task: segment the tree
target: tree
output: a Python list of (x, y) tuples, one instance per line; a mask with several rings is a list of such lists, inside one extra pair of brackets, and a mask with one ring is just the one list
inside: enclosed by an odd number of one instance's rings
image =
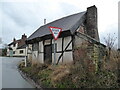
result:
[(3, 44), (2, 55), (2, 56), (6, 56), (7, 55), (7, 51), (8, 45), (7, 44)]
[(7, 54), (7, 48), (3, 48), (5, 49), (2, 49), (2, 56), (6, 56)]
[(109, 35), (108, 33), (106, 38), (105, 36), (104, 39), (105, 43), (108, 48), (108, 59), (110, 59), (111, 54), (111, 50), (114, 46), (115, 42), (117, 38), (116, 36), (115, 38), (115, 32), (112, 36), (109, 32)]

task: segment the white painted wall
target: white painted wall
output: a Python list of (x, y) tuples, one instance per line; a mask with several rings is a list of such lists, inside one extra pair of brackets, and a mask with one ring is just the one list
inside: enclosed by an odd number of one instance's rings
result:
[[(60, 63), (67, 63), (73, 61), (73, 58), (72, 51), (68, 52), (64, 52), (63, 57), (63, 59), (61, 57), (60, 62)], [(58, 50), (62, 51), (62, 38), (60, 38), (56, 41), (57, 45), (57, 50)], [(65, 37), (64, 40), (64, 44), (63, 47), (64, 45), (63, 49), (64, 47), (63, 51), (65, 48), (71, 40), (72, 39), (71, 36), (67, 36), (69, 37)], [(58, 59), (61, 54), (62, 53), (57, 53), (56, 56), (57, 61)], [(72, 49), (72, 43), (71, 43), (68, 48), (67, 50)], [(54, 63), (54, 54), (52, 54), (52, 59)], [(63, 62), (61, 61), (63, 60)], [(53, 43), (53, 42), (52, 41), (52, 43)]]
[[(40, 41), (39, 44), (39, 50), (38, 51), (32, 51), (32, 60), (35, 60), (41, 62), (39, 63), (44, 63), (44, 52), (43, 54), (44, 51), (43, 41)], [(73, 60), (73, 54), (72, 56), (73, 52), (71, 51), (69, 52), (64, 52), (63, 56), (64, 57), (60, 59), (60, 63), (62, 63), (62, 59), (63, 59), (63, 63), (66, 63), (74, 61)], [(58, 38), (58, 41), (57, 39), (55, 43), (57, 43), (57, 51), (62, 51), (62, 38)], [(64, 50), (65, 48), (71, 40), (72, 39), (71, 36), (67, 36), (69, 37), (65, 37), (64, 40)], [(58, 59), (61, 54), (62, 53), (56, 53), (56, 63)], [(50, 43), (50, 38), (49, 40), (45, 40), (45, 44), (44, 42), (45, 45), (49, 45)], [(54, 53), (52, 53), (52, 63), (54, 63)], [(67, 50), (72, 49), (72, 43), (71, 43)], [(54, 40), (52, 40), (52, 44), (54, 44)], [(39, 54), (38, 52), (39, 51)], [(28, 58), (29, 60), (29, 57)]]
[[(64, 50), (65, 48), (71, 40), (72, 39), (71, 36), (67, 36), (69, 37), (65, 37), (64, 40)], [(71, 43), (67, 50), (70, 49), (72, 49), (72, 43)]]
[[(14, 53), (13, 56), (25, 56), (26, 55), (27, 57), (27, 48), (19, 49), (17, 49), (18, 45), (18, 42), (17, 44), (16, 42), (15, 47), (12, 45), (8, 46), (11, 48), (12, 48), (13, 52), (15, 51), (15, 55)], [(11, 50), (7, 49), (7, 56), (10, 56), (10, 51)], [(20, 53), (20, 50), (23, 50), (23, 53)]]
[(7, 56), (10, 56), (10, 51), (7, 47)]
[(39, 44), (39, 52), (44, 52), (43, 41), (40, 41)]
[[(16, 49), (15, 54), (12, 55), (14, 56), (27, 56), (27, 48), (22, 48), (24, 49)], [(23, 53), (20, 53), (21, 50), (23, 50)]]
[(32, 59), (34, 60), (38, 60), (38, 51), (33, 51), (32, 54)]
[[(11, 45), (8, 47), (12, 48), (13, 52), (14, 50), (15, 52), (18, 45), (18, 42), (17, 44), (16, 42), (15, 47), (12, 45)], [(10, 51), (11, 50), (7, 49), (7, 56), (10, 56)], [(14, 54), (13, 55), (14, 57)]]
[[(55, 41), (56, 44), (57, 42), (57, 51), (62, 51), (62, 38), (59, 38), (59, 39)], [(54, 39), (53, 41), (52, 39), (52, 44), (54, 44)]]
[(68, 63), (73, 61), (73, 52), (71, 51), (69, 52), (64, 52), (64, 54), (63, 59), (64, 63)]
[(41, 63), (44, 63), (44, 59), (43, 61), (44, 58), (43, 56), (44, 54), (43, 53), (39, 53), (38, 61)]
[(32, 44), (28, 44), (27, 55), (27, 59), (32, 60)]

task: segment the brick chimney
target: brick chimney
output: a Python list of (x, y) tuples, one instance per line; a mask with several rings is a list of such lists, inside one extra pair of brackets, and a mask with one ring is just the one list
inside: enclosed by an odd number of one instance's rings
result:
[(97, 9), (95, 5), (87, 8), (86, 19), (86, 24), (87, 34), (98, 41), (99, 41), (98, 27), (97, 22)]
[(16, 39), (14, 37), (13, 42), (16, 42)]
[(28, 38), (27, 37), (24, 33), (24, 36), (23, 34), (21, 39), (25, 40), (24, 41)]

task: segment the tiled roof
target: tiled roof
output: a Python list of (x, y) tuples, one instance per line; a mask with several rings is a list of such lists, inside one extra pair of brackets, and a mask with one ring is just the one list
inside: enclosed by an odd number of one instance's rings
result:
[(26, 44), (25, 44), (21, 46), (16, 49), (21, 49), (26, 48)]
[(72, 35), (78, 27), (79, 27), (82, 22), (83, 22), (84, 18), (86, 12), (82, 12), (80, 13), (75, 14), (65, 17), (64, 17), (60, 19), (56, 20), (52, 22), (42, 26), (35, 31), (30, 37), (28, 37), (27, 41), (40, 37), (42, 37), (46, 35), (50, 35), (51, 34), (49, 30), (49, 26), (62, 28), (62, 32), (67, 31), (69, 30), (71, 33)]

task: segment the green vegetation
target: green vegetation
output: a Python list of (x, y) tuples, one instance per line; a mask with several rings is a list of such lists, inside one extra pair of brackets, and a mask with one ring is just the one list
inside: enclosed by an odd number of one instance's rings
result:
[(43, 64), (36, 64), (32, 65), (29, 63), (27, 67), (24, 67), (24, 63), (21, 63), (19, 66), (20, 70), (24, 73), (29, 77), (35, 81), (36, 83), (45, 88), (51, 88), (49, 87), (58, 88), (119, 88), (117, 81), (117, 72), (115, 71), (104, 69), (106, 70), (102, 69), (102, 70), (100, 69), (96, 72), (89, 72), (88, 69), (83, 66), (80, 62), (76, 62), (75, 64), (67, 65), (62, 65), (54, 66), (48, 65), (50, 66)]
[[(74, 48), (74, 62), (66, 65), (65, 64), (53, 66), (52, 65), (40, 64), (34, 60), (30, 59), (28, 64), (27, 62), (27, 67), (24, 67), (24, 63), (22, 63), (19, 65), (19, 69), (29, 77), (35, 81), (36, 83), (45, 88), (51, 88), (49, 87), (56, 88), (120, 88), (120, 77), (119, 73), (120, 67), (120, 52), (118, 52), (112, 48), (114, 44), (115, 40), (115, 38), (114, 37), (110, 37), (110, 35), (107, 37), (109, 38), (104, 40), (109, 48), (107, 49), (101, 45), (98, 46), (97, 44), (90, 44), (87, 42), (85, 42), (80, 46)], [(31, 63), (30, 61), (32, 61), (32, 65)]]
[(26, 76), (32, 79), (38, 84), (43, 86), (44, 87), (53, 87), (51, 86), (52, 84), (51, 85), (50, 80), (49, 76), (52, 72), (53, 71), (49, 70), (47, 65), (43, 64), (38, 64), (40, 65), (36, 64), (33, 65), (30, 63), (29, 62), (27, 67), (24, 67), (24, 63), (22, 62), (19, 66), (19, 68), (22, 72), (26, 74)]
[(3, 48), (2, 50), (1, 48), (0, 56), (6, 56), (7, 54), (7, 48)]

